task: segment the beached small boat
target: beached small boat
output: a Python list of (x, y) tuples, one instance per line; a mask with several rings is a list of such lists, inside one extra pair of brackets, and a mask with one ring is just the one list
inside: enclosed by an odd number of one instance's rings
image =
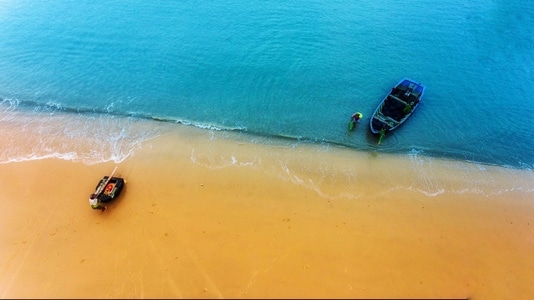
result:
[[(97, 185), (95, 189), (95, 194), (100, 202), (106, 203), (111, 201), (117, 198), (120, 194), (125, 184), (124, 178), (114, 177), (104, 176)], [(101, 191), (100, 194), (96, 192)]]
[(100, 180), (95, 189), (95, 192), (90, 195), (89, 202), (90, 206), (94, 209), (98, 209), (103, 211), (106, 210), (106, 206), (101, 205), (101, 203), (106, 203), (110, 202), (118, 197), (123, 189), (125, 185), (125, 180), (122, 178), (113, 176), (117, 168), (117, 166), (110, 176), (105, 176)]
[(423, 95), (425, 87), (419, 83), (405, 78), (396, 85), (380, 103), (370, 119), (370, 129), (373, 134), (379, 134), (379, 144), (385, 134), (394, 130), (406, 121), (412, 114), (415, 109), (419, 104)]

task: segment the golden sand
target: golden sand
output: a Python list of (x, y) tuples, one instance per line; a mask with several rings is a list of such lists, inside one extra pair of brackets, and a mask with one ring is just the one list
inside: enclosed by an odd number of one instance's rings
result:
[[(0, 216), (0, 298), (352, 298), (431, 298), (524, 299), (533, 298), (534, 258), (534, 207), (531, 172), (488, 167), (481, 171), (471, 164), (418, 160), (410, 158), (357, 152), (346, 149), (322, 149), (318, 146), (287, 147), (240, 142), (234, 139), (208, 138), (208, 132), (179, 127), (147, 142), (131, 156), (119, 164), (111, 162), (90, 165), (56, 158), (0, 164), (1, 209)], [(87, 198), (101, 178), (116, 167), (118, 174), (127, 180), (125, 192), (104, 212), (91, 210)]]

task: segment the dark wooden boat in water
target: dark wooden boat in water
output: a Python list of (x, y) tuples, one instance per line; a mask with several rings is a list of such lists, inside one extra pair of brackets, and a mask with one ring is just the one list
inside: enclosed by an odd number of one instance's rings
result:
[(419, 104), (423, 95), (425, 87), (421, 84), (412, 80), (405, 78), (396, 85), (380, 103), (370, 119), (370, 129), (373, 134), (380, 134), (379, 143), (385, 134), (394, 130), (404, 123), (412, 114)]

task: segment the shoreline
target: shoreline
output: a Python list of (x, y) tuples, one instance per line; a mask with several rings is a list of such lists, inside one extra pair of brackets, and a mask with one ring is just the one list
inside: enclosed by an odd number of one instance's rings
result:
[[(531, 295), (529, 278), (534, 276), (534, 260), (530, 254), (534, 248), (533, 229), (532, 172), (419, 157), (357, 152), (349, 149), (303, 145), (288, 147), (227, 139), (222, 135), (193, 128), (170, 126), (160, 136), (146, 140), (128, 157), (118, 164), (112, 162), (88, 164), (55, 158), (0, 164), (0, 182), (4, 204), (0, 219), (0, 298), (167, 298), (253, 298), (257, 297), (396, 298), (402, 297), (473, 298), (525, 297)], [(124, 193), (103, 212), (90, 210), (87, 198), (100, 178), (115, 168), (127, 181)]]
[[(218, 127), (213, 125), (147, 115), (125, 114), (101, 111), (65, 109), (48, 104), (50, 111), (45, 110), (37, 112), (24, 108), (20, 109), (15, 101), (0, 112), (0, 119), (5, 131), (0, 133), (0, 137), (10, 141), (7, 148), (14, 147), (16, 151), (13, 157), (0, 156), (0, 164), (54, 158), (83, 162), (90, 165), (113, 161), (119, 164), (144, 142), (172, 131), (205, 136), (209, 139), (216, 138), (230, 139), (237, 143), (263, 144), (268, 147), (283, 148), (313, 147), (319, 149), (333, 149), (371, 155), (400, 156), (415, 155), (423, 158), (477, 165), (483, 167), (494, 167), (513, 170), (530, 172), (534, 170), (527, 164), (500, 164), (479, 160), (466, 159), (459, 153), (442, 152), (408, 149), (404, 152), (392, 151), (386, 147), (362, 148), (336, 141), (317, 141), (310, 138), (302, 139), (296, 136), (254, 134), (243, 129)], [(37, 148), (38, 155), (30, 151), (19, 157), (17, 152), (25, 152), (36, 137), (48, 143)], [(73, 146), (74, 152), (49, 152), (49, 148), (64, 150), (61, 144), (76, 144), (79, 140), (83, 140), (82, 145)], [(365, 134), (368, 143), (372, 143), (377, 137), (365, 131), (356, 134)], [(96, 157), (89, 149), (96, 149), (104, 154)], [(117, 144), (100, 143), (102, 138), (107, 141), (111, 140)], [(87, 131), (88, 125), (93, 126), (94, 133)], [(128, 142), (122, 142), (119, 138), (125, 138)], [(120, 137), (112, 134), (125, 135)], [(21, 127), (25, 128), (19, 133)]]

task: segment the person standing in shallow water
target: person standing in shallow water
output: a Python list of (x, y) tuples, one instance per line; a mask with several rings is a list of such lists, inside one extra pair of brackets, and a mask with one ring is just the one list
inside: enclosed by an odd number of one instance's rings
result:
[(359, 122), (363, 116), (363, 114), (359, 112), (356, 112), (351, 116), (351, 120), (349, 124), (349, 131), (352, 131), (354, 128), (357, 122)]
[(358, 112), (352, 115), (352, 120), (355, 122), (357, 122), (362, 118), (363, 114), (362, 114)]
[(385, 124), (381, 129), (379, 135), (378, 141), (378, 145), (380, 145), (385, 135), (387, 130)]
[(100, 201), (98, 199), (97, 195), (93, 193), (93, 194), (90, 195), (89, 201), (91, 208), (101, 210), (102, 212), (106, 210), (107, 208), (106, 206), (102, 205)]

